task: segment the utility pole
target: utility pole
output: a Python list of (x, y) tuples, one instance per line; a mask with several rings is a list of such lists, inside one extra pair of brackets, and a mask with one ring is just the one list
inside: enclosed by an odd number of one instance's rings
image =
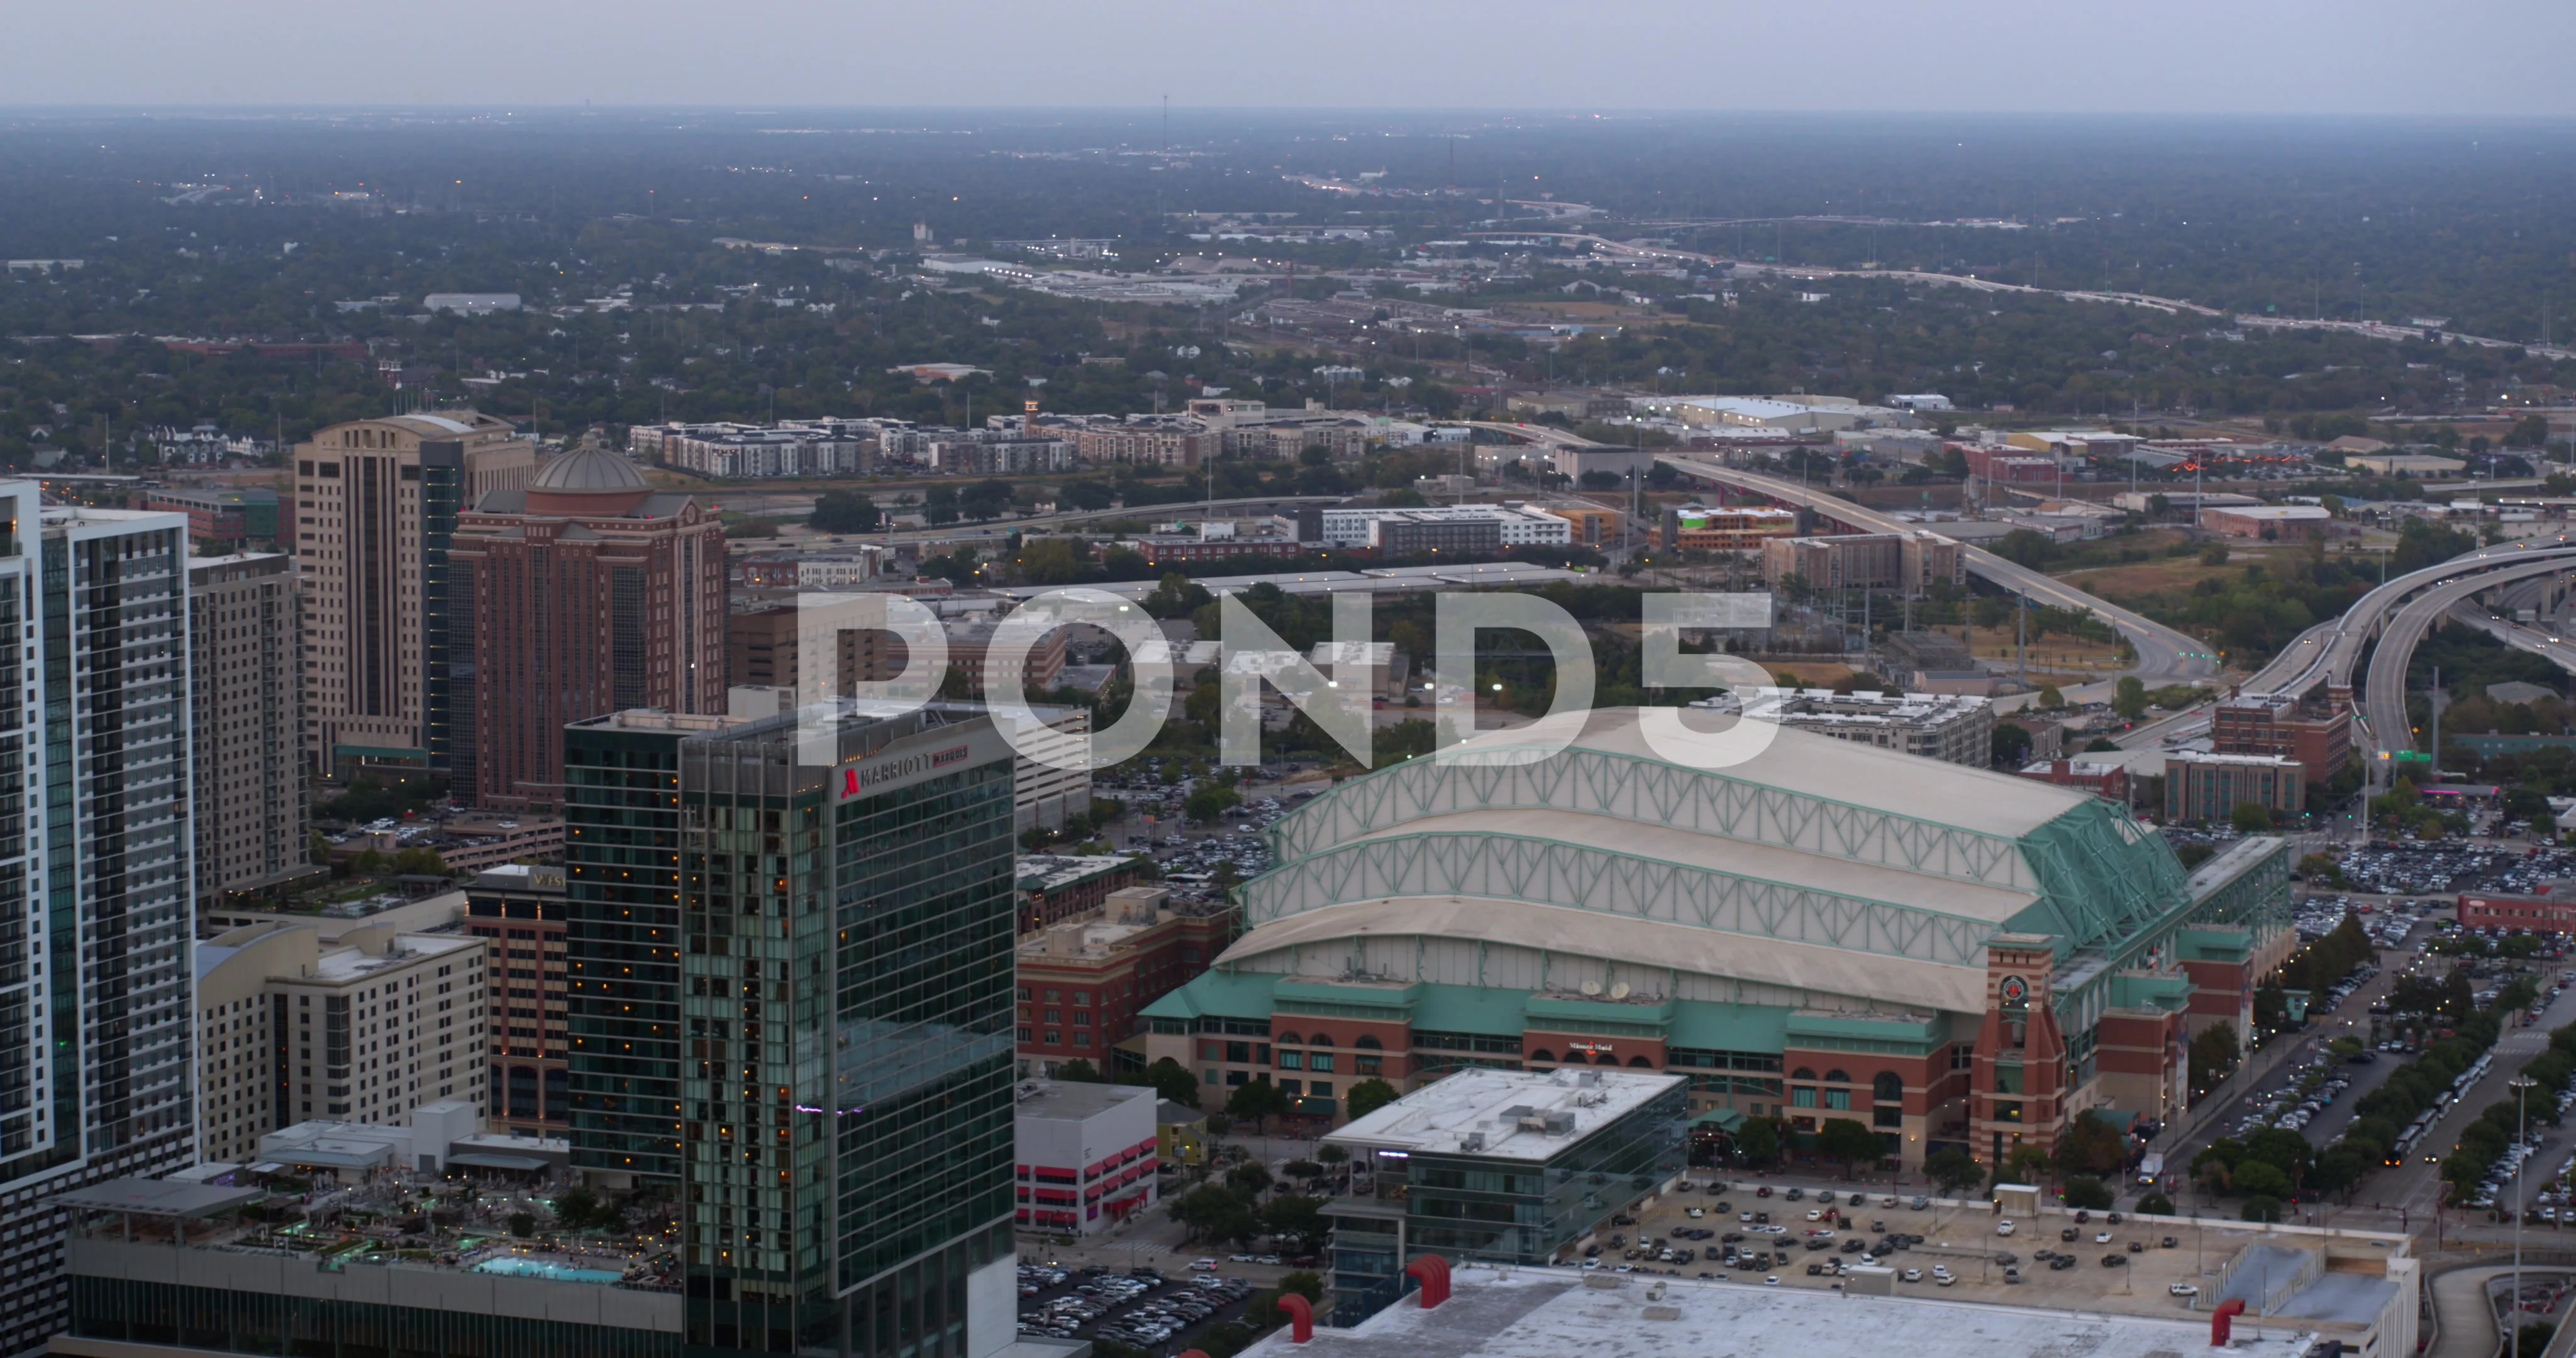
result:
[[(2514, 1329), (2519, 1330), (2519, 1315), (2522, 1303), (2522, 1231), (2528, 1180), (2526, 1175), (2516, 1170), (2516, 1204), (2514, 1222), (2514, 1243), (2513, 1290), (2508, 1312), (2513, 1319)], [(2526, 1129), (2527, 1093), (2538, 1081), (2518, 1073), (2507, 1082), (2515, 1090), (2517, 1109), (2517, 1146), (2523, 1146)], [(2512, 1331), (2508, 1331), (2506, 1339), (2509, 1350), (2518, 1351), (2520, 1345)]]

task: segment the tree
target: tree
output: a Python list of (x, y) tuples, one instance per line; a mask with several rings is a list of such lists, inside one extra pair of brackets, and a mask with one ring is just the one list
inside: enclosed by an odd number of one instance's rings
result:
[(2263, 832), (2273, 828), (2273, 817), (2269, 809), (2256, 802), (2238, 802), (2230, 813), (2230, 823), (2239, 833), (2254, 834)]
[(1746, 1119), (1739, 1127), (1734, 1138), (1737, 1155), (1747, 1164), (1757, 1166), (1767, 1165), (1777, 1160), (1781, 1152), (1781, 1140), (1778, 1123), (1771, 1118), (1754, 1117)]
[(1924, 1163), (1924, 1171), (1942, 1190), (1945, 1196), (1955, 1196), (1963, 1190), (1977, 1184), (1983, 1179), (1985, 1172), (1970, 1153), (1961, 1147), (1949, 1146), (1928, 1156)]
[(1225, 1174), (1225, 1184), (1228, 1189), (1248, 1202), (1257, 1201), (1261, 1195), (1274, 1185), (1273, 1177), (1264, 1165), (1248, 1161), (1231, 1167)]
[(2279, 1199), (2268, 1195), (2258, 1195), (2247, 1198), (2240, 1217), (2247, 1222), (2278, 1223), (2283, 1220), (2283, 1206)]
[(1818, 1153), (1843, 1162), (1847, 1179), (1851, 1177), (1858, 1162), (1865, 1160), (1874, 1163), (1886, 1154), (1885, 1142), (1881, 1135), (1855, 1119), (1832, 1118), (1824, 1121), (1817, 1134), (1816, 1147)]
[(2064, 1185), (2064, 1204), (2071, 1209), (2108, 1210), (2114, 1205), (2115, 1198), (2113, 1192), (2101, 1179), (2088, 1175), (2072, 1177)]
[(2102, 1119), (2085, 1115), (2074, 1120), (2058, 1143), (2056, 1154), (2061, 1167), (2071, 1173), (2098, 1177), (2118, 1171), (2126, 1157), (2126, 1146), (2120, 1133)]
[(2288, 1175), (2268, 1161), (2248, 1158), (2234, 1167), (2230, 1183), (2235, 1191), (2255, 1196), (2278, 1198), (2290, 1194), (2295, 1187)]
[(1117, 1081), (1122, 1084), (1147, 1085), (1156, 1089), (1158, 1098), (1183, 1105), (1194, 1109), (1199, 1107), (1200, 1083), (1197, 1076), (1170, 1057), (1163, 1057), (1142, 1071), (1121, 1073)]
[(2041, 710), (2055, 710), (2064, 708), (2066, 704), (2060, 689), (2052, 683), (2044, 683), (2039, 691), (2034, 705)]
[(1993, 727), (1990, 739), (1992, 763), (1999, 766), (2017, 767), (2026, 761), (2033, 746), (2033, 738), (2027, 730), (2015, 724), (2000, 722)]
[(1102, 1083), (1106, 1080), (1087, 1059), (1077, 1058), (1057, 1065), (1054, 1078), (1074, 1082)]
[(958, 493), (954, 486), (938, 485), (932, 487), (926, 494), (924, 501), (924, 518), (929, 525), (938, 526), (955, 523), (960, 516)]
[(2122, 748), (2109, 738), (2097, 736), (2090, 740), (2083, 749), (2083, 753), (2118, 753)]
[(876, 532), (883, 523), (883, 513), (866, 493), (846, 490), (831, 490), (819, 495), (809, 525), (817, 531), (836, 534), (854, 534)]
[(1211, 1184), (1202, 1184), (1172, 1202), (1168, 1210), (1173, 1220), (1181, 1224), (1192, 1238), (1246, 1241), (1258, 1232), (1258, 1220), (1243, 1198), (1226, 1188)]
[(2143, 681), (2135, 675), (2124, 675), (2117, 682), (2111, 705), (2114, 711), (2125, 719), (2136, 721), (2145, 715), (2148, 705), (2147, 691)]
[(1329, 1220), (1323, 1215), (1323, 1198), (1298, 1194), (1287, 1194), (1273, 1199), (1262, 1207), (1258, 1214), (1265, 1230), (1274, 1237), (1294, 1237), (1297, 1244), (1296, 1253), (1310, 1253), (1320, 1249), (1330, 1230)]
[(2008, 1153), (1998, 1174), (2010, 1176), (2009, 1180), (1997, 1180), (2037, 1185), (2052, 1173), (2053, 1163), (2046, 1149), (2033, 1145), (2022, 1145)]
[(1207, 781), (1201, 783), (1189, 796), (1184, 805), (1185, 812), (1192, 821), (1204, 825), (1212, 823), (1220, 819), (1225, 811), (1241, 805), (1241, 797), (1234, 787), (1223, 782)]
[(506, 1221), (512, 1236), (524, 1239), (534, 1236), (536, 1225), (536, 1218), (530, 1213), (522, 1211), (510, 1214)]
[(2189, 1049), (2189, 1079), (2195, 1091), (2206, 1091), (2232, 1072), (2240, 1057), (2241, 1045), (2232, 1023), (2222, 1019), (2192, 1039)]
[(2170, 1198), (2161, 1192), (2151, 1191), (2140, 1197), (2135, 1209), (2138, 1213), (2152, 1215), (2174, 1215), (2174, 1205)]
[(1345, 1096), (1346, 1113), (1351, 1120), (1362, 1118), (1395, 1101), (1399, 1096), (1393, 1086), (1383, 1079), (1374, 1077), (1357, 1082), (1351, 1086)]
[(603, 1206), (594, 1191), (584, 1185), (576, 1185), (558, 1196), (552, 1204), (557, 1220), (565, 1229), (580, 1230), (589, 1226)]
[(1301, 1186), (1310, 1184), (1312, 1180), (1323, 1173), (1323, 1166), (1318, 1162), (1302, 1159), (1297, 1159), (1289, 1162), (1282, 1167), (1283, 1172), (1289, 1177), (1298, 1181)]
[(1349, 1159), (1348, 1151), (1342, 1146), (1335, 1144), (1326, 1144), (1318, 1151), (1316, 1159), (1322, 1164), (1328, 1166), (1337, 1166), (1347, 1163)]
[(1226, 1107), (1227, 1116), (1238, 1121), (1249, 1120), (1266, 1132), (1266, 1117), (1288, 1112), (1288, 1100), (1279, 1087), (1265, 1079), (1257, 1079), (1234, 1088)]

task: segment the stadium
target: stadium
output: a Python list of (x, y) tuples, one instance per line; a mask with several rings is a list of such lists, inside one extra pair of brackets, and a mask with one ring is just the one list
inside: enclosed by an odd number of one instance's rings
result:
[(1199, 1075), (1215, 1108), (1236, 1085), (1272, 1080), (1304, 1115), (1334, 1119), (1351, 1083), (1378, 1077), (1405, 1091), (1461, 1066), (1611, 1065), (1689, 1075), (1695, 1127), (1721, 1137), (1747, 1117), (1784, 1117), (1799, 1135), (1840, 1117), (1873, 1126), (1908, 1167), (1947, 1144), (1993, 1163), (2022, 1143), (2050, 1147), (2073, 1116), (2160, 1120), (2183, 1103), (2188, 1037), (2222, 1018), (2246, 1032), (2252, 983), (2290, 947), (2286, 842), (2248, 838), (2189, 874), (2155, 832), (2090, 794), (1784, 728), (1758, 756), (1724, 767), (1724, 733), (1645, 742), (1635, 708), (1586, 712), (1569, 747), (1539, 759), (1530, 729), (1482, 733), (1445, 760), (1423, 757), (1342, 783), (1271, 828), (1276, 868), (1238, 889), (1246, 930), (1209, 971), (1147, 1007), (1146, 1060), (1174, 1059)]

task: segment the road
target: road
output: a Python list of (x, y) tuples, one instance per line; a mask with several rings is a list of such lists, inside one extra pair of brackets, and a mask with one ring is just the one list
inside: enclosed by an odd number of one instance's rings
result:
[[(1259, 514), (1304, 504), (1340, 504), (1349, 497), (1338, 495), (1313, 496), (1267, 496), (1055, 513), (972, 524), (955, 524), (927, 528), (840, 535), (861, 544), (998, 539), (1026, 530), (1119, 519), (1156, 518), (1184, 513), (1204, 517)], [(791, 517), (811, 513), (816, 493), (720, 490), (711, 492), (726, 508), (754, 516)]]
[[(2137, 650), (2137, 664), (2129, 671), (2151, 687), (2207, 680), (2218, 673), (2219, 663), (2200, 641), (2035, 570), (2022, 567), (1983, 549), (1963, 546), (1968, 571), (1982, 579), (2043, 604), (2092, 613), (2117, 629)], [(1657, 460), (1697, 477), (1755, 493), (1789, 504), (1810, 507), (1822, 515), (1860, 531), (1878, 533), (1916, 532), (1922, 528), (1789, 480), (1727, 467), (1700, 456), (1658, 453)], [(2114, 685), (2103, 683), (2066, 691), (2073, 702), (2107, 696)]]
[(2576, 643), (2561, 641), (2562, 634), (2496, 618), (2486, 613), (2473, 602), (2463, 601), (2450, 610), (2449, 619), (2484, 631), (2510, 647), (2540, 656), (2572, 673), (2576, 673)]
[(2369, 772), (2389, 753), (2415, 750), (2416, 744), (2406, 711), (2406, 675), (2415, 650), (2425, 634), (2455, 606), (2475, 594), (2509, 581), (2550, 574), (2564, 569), (2563, 552), (2533, 553), (2534, 559), (2511, 559), (2465, 577), (2438, 583), (2405, 603), (2380, 627), (2380, 642), (2372, 654), (2361, 713), (2370, 738), (2361, 751)]

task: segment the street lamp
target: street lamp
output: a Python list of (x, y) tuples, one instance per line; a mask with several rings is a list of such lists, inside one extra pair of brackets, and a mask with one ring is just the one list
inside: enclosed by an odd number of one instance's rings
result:
[[(2515, 1172), (2516, 1204), (2514, 1220), (2514, 1280), (2510, 1313), (2517, 1327), (2519, 1320), (2522, 1256), (2522, 1231), (2527, 1183), (2517, 1166)], [(2523, 1145), (2528, 1090), (2536, 1085), (2538, 1081), (2517, 1073), (2506, 1084), (2515, 1091), (2517, 1108), (2517, 1153)]]

